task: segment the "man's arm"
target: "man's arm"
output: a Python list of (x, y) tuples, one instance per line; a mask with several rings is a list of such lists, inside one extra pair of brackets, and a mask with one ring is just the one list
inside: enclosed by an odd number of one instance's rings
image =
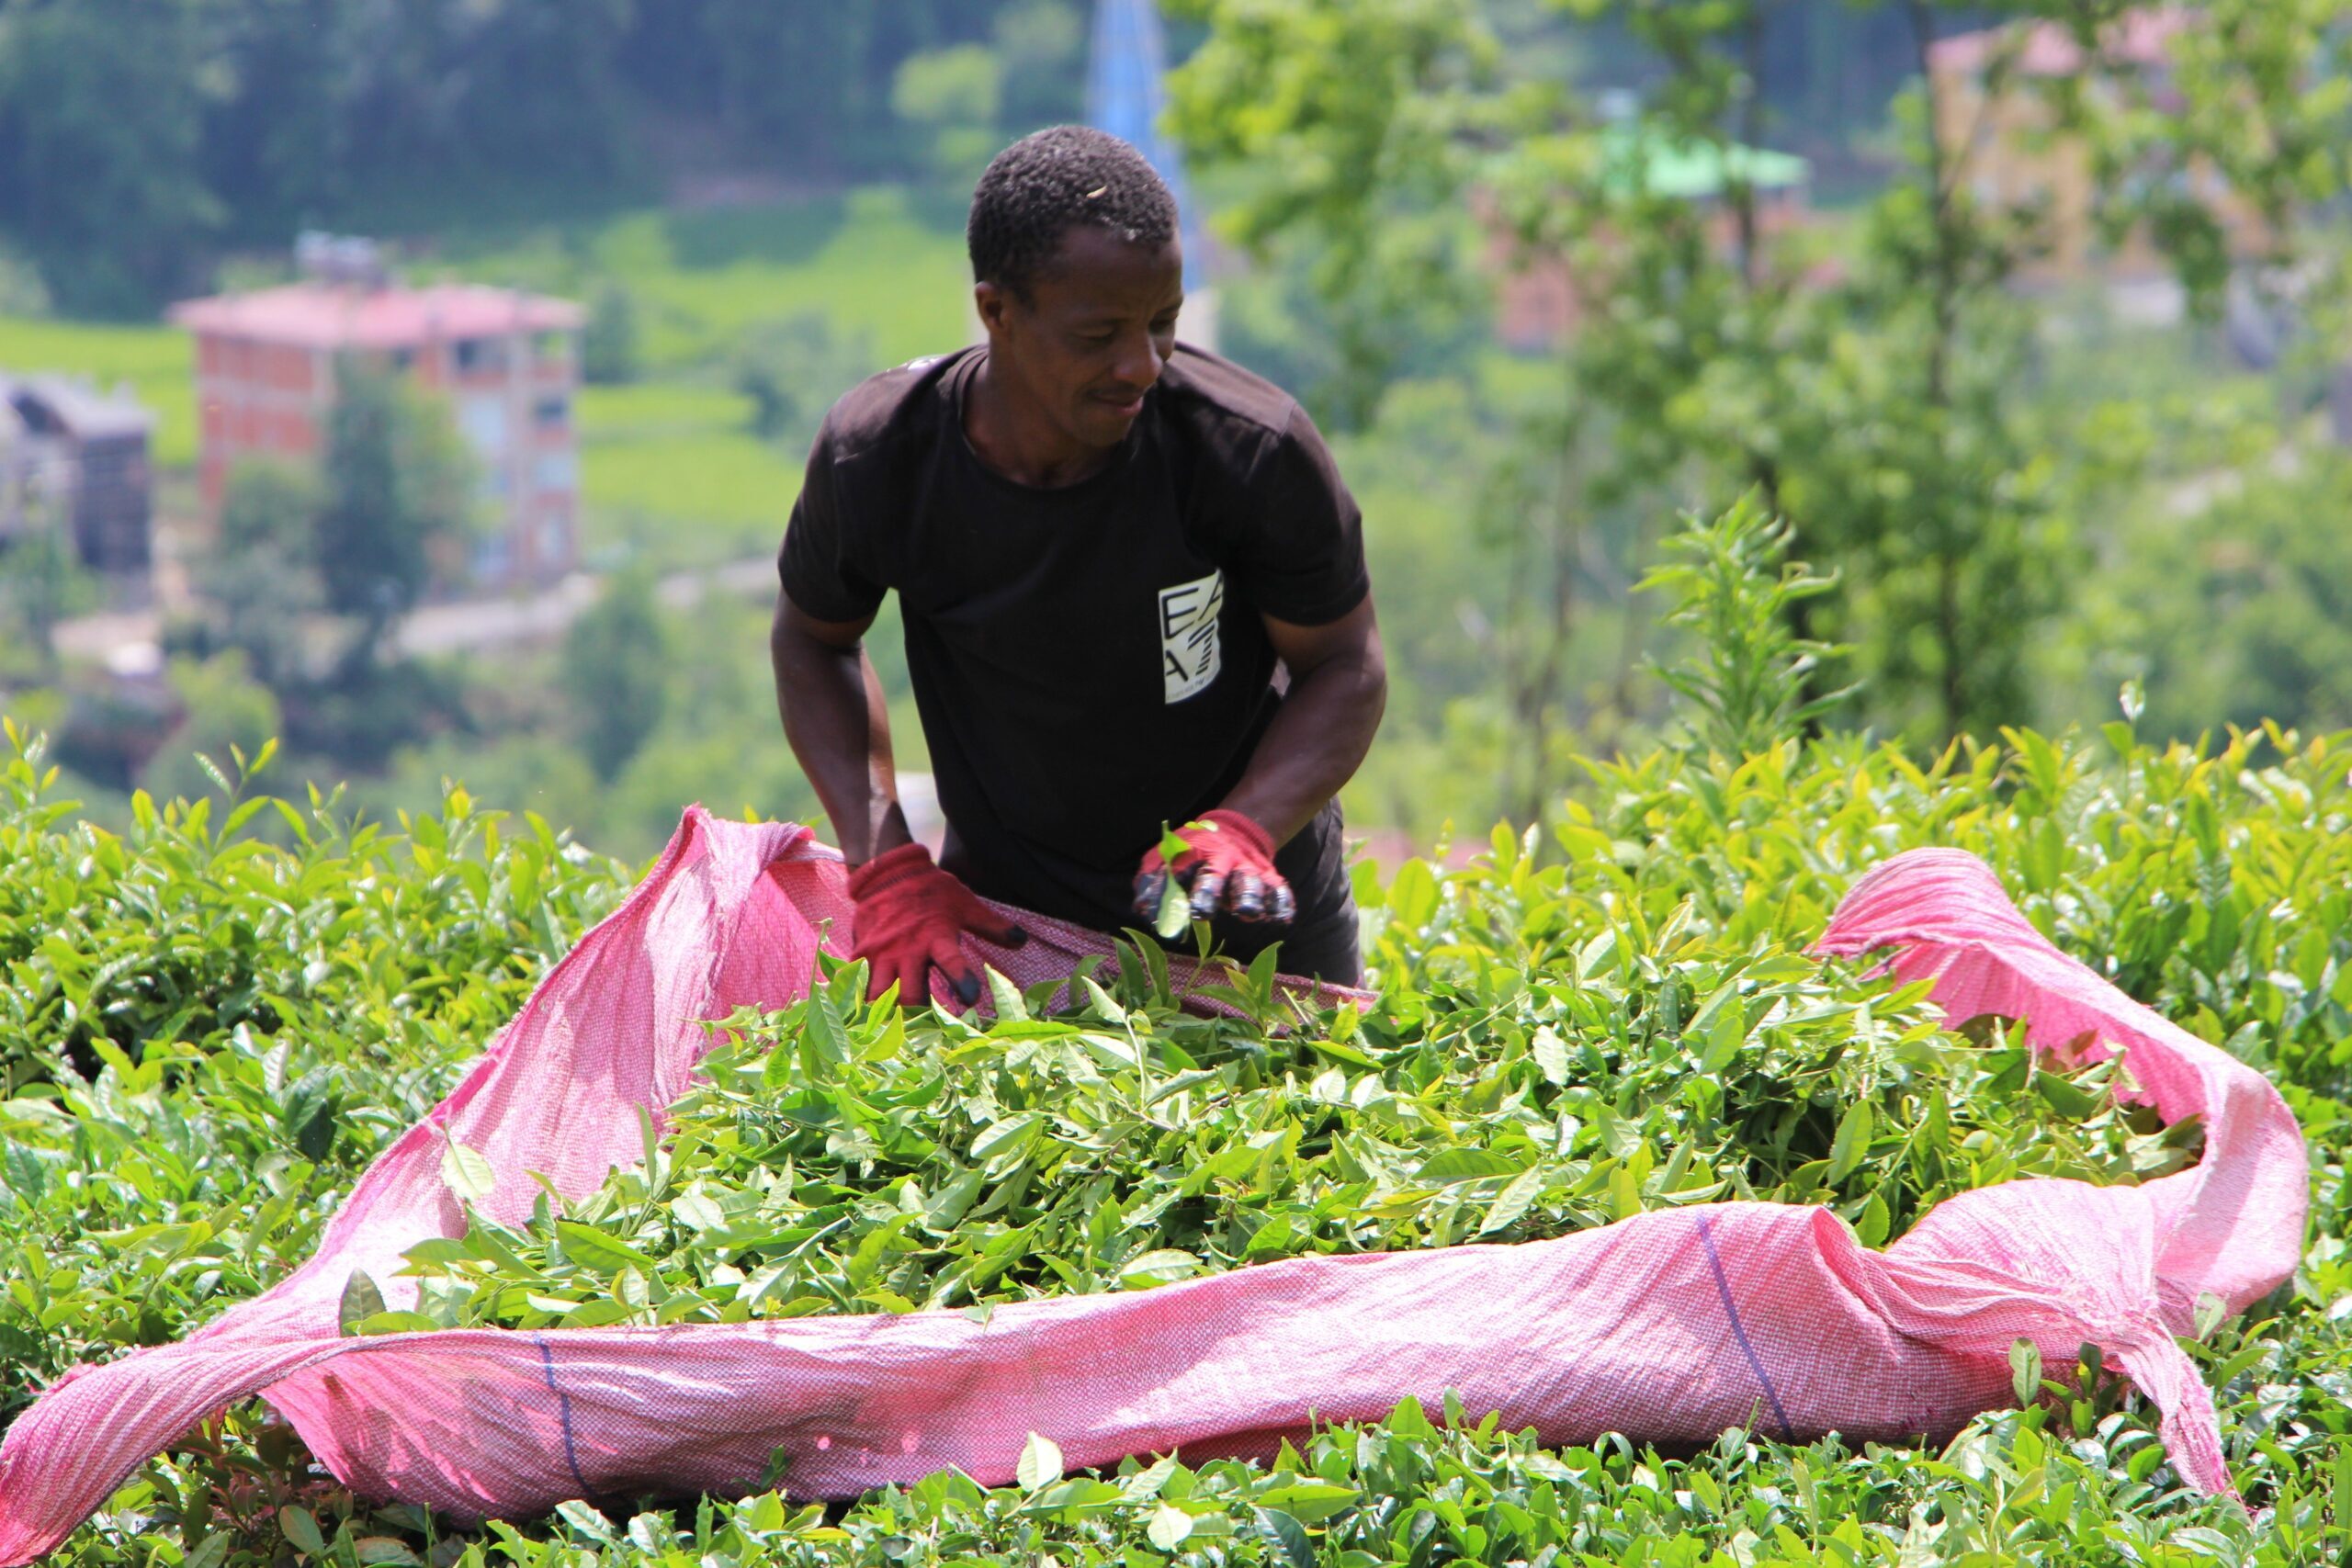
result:
[(779, 715), (791, 750), (820, 796), (845, 861), (854, 867), (912, 840), (897, 796), (886, 699), (861, 642), (874, 617), (846, 622), (821, 622), (804, 614), (780, 592), (770, 639)]
[(1262, 617), (1273, 647), (1289, 672), (1290, 686), (1281, 708), (1256, 747), (1243, 775), (1221, 805), (1257, 822), (1279, 846), (1295, 835), (1351, 777), (1368, 751), (1385, 706), (1385, 656), (1369, 595), (1351, 612), (1327, 625), (1309, 626)]

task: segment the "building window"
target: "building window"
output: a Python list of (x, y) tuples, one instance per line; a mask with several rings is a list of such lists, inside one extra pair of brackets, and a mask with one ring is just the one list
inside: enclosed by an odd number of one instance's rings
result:
[(534, 415), (537, 424), (543, 429), (551, 429), (562, 426), (570, 418), (570, 399), (564, 395), (560, 394), (541, 398), (535, 403)]
[(577, 487), (577, 462), (574, 454), (564, 451), (541, 454), (537, 460), (535, 474), (536, 487), (542, 491), (553, 491), (569, 492)]
[(464, 398), (459, 406), (458, 423), (462, 433), (476, 453), (487, 459), (496, 462), (504, 452), (508, 441), (507, 410), (504, 400), (494, 394)]
[(507, 359), (505, 341), (492, 337), (458, 339), (453, 346), (456, 368), (460, 375), (494, 371), (504, 368)]
[(571, 333), (561, 330), (548, 330), (535, 334), (533, 341), (533, 352), (537, 360), (544, 364), (560, 364), (571, 356)]

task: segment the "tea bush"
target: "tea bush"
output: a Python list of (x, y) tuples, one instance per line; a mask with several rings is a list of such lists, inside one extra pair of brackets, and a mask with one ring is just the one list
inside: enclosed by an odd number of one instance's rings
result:
[(121, 1346), (162, 1342), (273, 1282), (310, 1253), (322, 1224), (366, 1162), (453, 1087), (464, 1063), (524, 999), (541, 972), (625, 891), (621, 871), (537, 822), (476, 812), (461, 790), (450, 791), (443, 814), (409, 820), (405, 833), (348, 822), (334, 797), (312, 792), (302, 806), (259, 795), (234, 804), (216, 825), (211, 799), (160, 806), (135, 796), (133, 829), (121, 837), (74, 818), (70, 803), (51, 799), (41, 743), (11, 728), (0, 784), (0, 1069), (8, 1095), (0, 1100), (0, 1416), (14, 1416), (41, 1380)]
[[(1208, 1021), (1177, 1013), (1149, 964), (1131, 964), (1057, 1016), (1004, 987), (989, 1023), (864, 1005), (857, 971), (835, 968), (804, 1004), (737, 1022), (651, 1159), (580, 1202), (412, 1250), (422, 1316), (354, 1314), (356, 1333), (447, 1324), (649, 1323), (953, 1306), (1154, 1284), (1274, 1258), (1552, 1235), (1655, 1207), (1744, 1196), (1829, 1203), (1878, 1244), (1946, 1194), (2028, 1173), (2133, 1182), (2197, 1156), (2195, 1127), (2164, 1132), (2109, 1101), (2105, 1071), (2043, 1073), (2005, 1033), (1943, 1031), (1919, 995), (1804, 952), (1860, 871), (1913, 843), (1953, 842), (1985, 855), (2040, 928), (2139, 998), (2273, 1074), (2302, 1116), (2315, 1154), (2315, 1225), (2302, 1270), (2266, 1303), (2193, 1348), (2220, 1397), (2231, 1464), (2254, 1512), (2182, 1491), (2138, 1402), (2091, 1361), (2028, 1408), (1984, 1416), (1941, 1453), (1728, 1435), (1699, 1455), (1668, 1458), (1620, 1440), (1548, 1450), (1468, 1411), (1404, 1405), (1385, 1425), (1329, 1429), (1270, 1466), (1133, 1461), (1105, 1475), (1065, 1475), (1049, 1442), (1034, 1442), (1022, 1485), (987, 1491), (951, 1474), (825, 1510), (777, 1492), (458, 1529), (417, 1509), (353, 1500), (257, 1409), (239, 1409), (142, 1470), (58, 1556), (63, 1562), (560, 1564), (1374, 1568), (1394, 1564), (2332, 1563), (2352, 1544), (2352, 1270), (2342, 1155), (2352, 1022), (2352, 739), (2263, 731), (2200, 749), (2140, 745), (2125, 722), (2095, 738), (2015, 732), (1926, 764), (1850, 736), (1778, 743), (1737, 761), (1687, 744), (1603, 765), (1549, 834), (1498, 835), (1468, 869), (1359, 873), (1382, 1000), (1365, 1010), (1285, 1017), (1259, 975), (1236, 981), (1252, 1017)], [(618, 869), (451, 793), (444, 812), (393, 830), (344, 826), (332, 801), (244, 803), (216, 828), (204, 807), (147, 807), (120, 840), (80, 823), (42, 792), (38, 749), (24, 743), (0, 780), (0, 931), (9, 959), (0, 1341), (14, 1404), (72, 1361), (177, 1335), (284, 1276), (369, 1156), (443, 1091), (550, 958), (623, 890)]]

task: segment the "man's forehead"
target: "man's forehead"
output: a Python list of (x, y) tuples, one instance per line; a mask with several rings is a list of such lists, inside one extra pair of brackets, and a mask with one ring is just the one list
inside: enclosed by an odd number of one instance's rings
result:
[(1066, 310), (1115, 312), (1134, 310), (1155, 310), (1182, 298), (1182, 253), (1176, 238), (1157, 242), (1132, 241), (1115, 231), (1093, 225), (1075, 225), (1063, 233), (1050, 263), (1039, 270), (1035, 282), (1038, 302)]

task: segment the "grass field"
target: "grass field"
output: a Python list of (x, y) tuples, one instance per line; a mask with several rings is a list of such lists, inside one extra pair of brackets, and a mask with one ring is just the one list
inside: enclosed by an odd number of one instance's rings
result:
[[(441, 238), (412, 276), (458, 276), (585, 298), (605, 282), (627, 288), (638, 306), (644, 378), (628, 386), (584, 388), (579, 401), (586, 543), (592, 557), (651, 555), (665, 560), (706, 559), (771, 547), (798, 488), (802, 455), (751, 433), (746, 400), (726, 384), (725, 364), (745, 334), (762, 323), (811, 312), (825, 316), (841, 342), (864, 344), (873, 369), (959, 344), (968, 337), (967, 264), (954, 214), (929, 211), (914, 193), (888, 186), (755, 208), (680, 212), (648, 209), (604, 220)], [(41, 319), (0, 318), (0, 371), (67, 371), (108, 386), (123, 381), (159, 415), (153, 457), (167, 468), (192, 466), (198, 450), (191, 340), (173, 327), (96, 325)]]
[[(582, 388), (579, 406), (590, 546), (637, 545), (679, 530), (724, 536), (671, 554), (706, 558), (734, 549), (737, 540), (778, 530), (800, 483), (799, 458), (749, 433), (745, 400), (724, 385), (662, 378), (627, 387)], [(125, 382), (159, 418), (152, 455), (165, 468), (191, 468), (197, 457), (197, 413), (190, 338), (175, 328), (99, 325), (40, 319), (0, 318), (0, 373), (58, 372), (88, 378), (104, 388)]]
[(701, 562), (773, 548), (801, 481), (801, 455), (749, 431), (747, 400), (729, 388), (708, 382), (662, 379), (628, 386), (582, 388), (578, 403), (589, 549), (651, 556), (665, 562)]
[(87, 324), (56, 320), (0, 317), (0, 372), (14, 374), (59, 372), (88, 378), (106, 389), (127, 381), (137, 397), (157, 414), (158, 422), (151, 451), (155, 462), (166, 466), (192, 465), (196, 457), (197, 426), (191, 338), (173, 327)]
[(968, 338), (968, 278), (958, 212), (951, 217), (903, 186), (876, 186), (763, 206), (687, 211), (648, 209), (588, 223), (448, 237), (426, 273), (585, 296), (602, 284), (617, 283), (630, 290), (639, 309), (641, 351), (649, 376), (664, 377), (725, 358), (750, 328), (810, 311), (824, 315), (842, 338), (870, 343), (875, 369), (956, 345)]
[(591, 552), (619, 546), (665, 565), (703, 564), (774, 549), (799, 486), (801, 468), (773, 446), (725, 428), (592, 442), (583, 445), (583, 485), (588, 509), (586, 540)]
[(745, 330), (763, 321), (812, 311), (827, 315), (839, 333), (869, 340), (876, 369), (967, 342), (968, 278), (961, 232), (922, 220), (906, 191), (882, 186), (785, 208), (681, 214), (639, 213), (613, 223), (594, 242), (595, 257), (650, 302), (645, 347), (651, 366), (666, 368), (729, 352)]

